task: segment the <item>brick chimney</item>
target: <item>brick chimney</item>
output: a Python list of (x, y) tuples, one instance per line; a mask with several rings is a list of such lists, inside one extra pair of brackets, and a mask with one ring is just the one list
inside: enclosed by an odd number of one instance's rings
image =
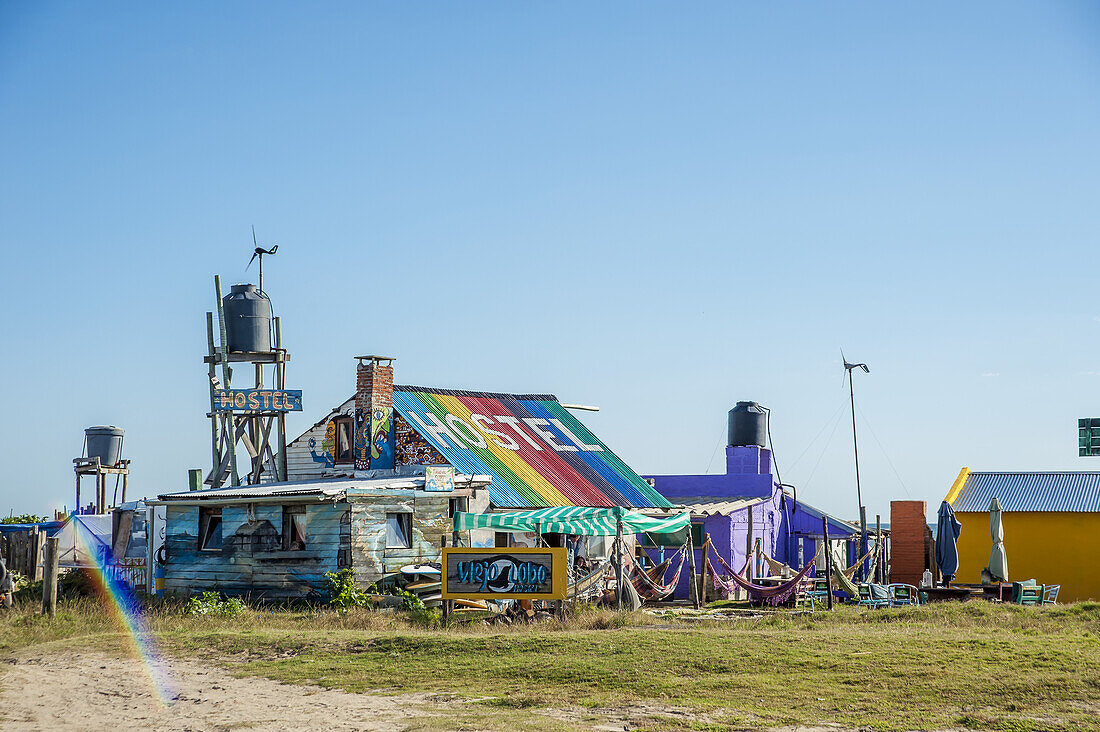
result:
[(355, 398), (356, 420), (354, 454), (356, 470), (379, 469), (390, 469), (394, 468), (392, 445), (387, 455), (382, 456), (383, 464), (371, 465), (371, 436), (375, 429), (371, 427), (372, 416), (376, 411), (381, 410), (384, 421), (388, 421), (392, 435), (393, 391), (393, 358), (373, 355), (358, 356), (356, 393)]
[(375, 408), (392, 409), (393, 387), (393, 370), (392, 363), (395, 359), (387, 357), (370, 355), (366, 356), (358, 356), (357, 377), (355, 404), (357, 410), (361, 410), (369, 416)]

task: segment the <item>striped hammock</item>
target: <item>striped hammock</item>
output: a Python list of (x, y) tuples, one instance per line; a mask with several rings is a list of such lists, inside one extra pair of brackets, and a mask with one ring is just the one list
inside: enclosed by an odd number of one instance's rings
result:
[(658, 578), (662, 578), (667, 575), (668, 568), (675, 556), (666, 560), (652, 569), (647, 571), (635, 566), (631, 579), (635, 587), (644, 598), (655, 600), (666, 596), (674, 592), (679, 580), (687, 556), (686, 545), (677, 552), (680, 556), (670, 581), (664, 584), (658, 583)]
[(709, 542), (706, 546), (710, 548), (719, 562), (727, 571), (728, 579), (720, 578), (710, 560), (710, 552), (704, 551), (703, 561), (705, 570), (711, 575), (713, 586), (717, 589), (730, 593), (739, 587), (747, 592), (753, 601), (765, 602), (773, 606), (781, 605), (811, 581), (806, 577), (816, 562), (816, 554), (795, 576), (776, 586), (766, 586), (754, 584), (743, 576), (751, 565), (751, 556), (740, 573), (734, 572)]
[(453, 530), (491, 529), (498, 531), (556, 533), (575, 535), (615, 535), (620, 521), (624, 535), (645, 533), (672, 533), (682, 529), (690, 524), (690, 514), (686, 512), (665, 517), (654, 518), (624, 507), (601, 508), (573, 507), (554, 507), (523, 511), (495, 513), (476, 513), (456, 512), (453, 521)]

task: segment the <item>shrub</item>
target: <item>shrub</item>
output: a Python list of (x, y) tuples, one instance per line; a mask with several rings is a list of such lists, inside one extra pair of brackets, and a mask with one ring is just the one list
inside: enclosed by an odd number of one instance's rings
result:
[(43, 516), (39, 516), (35, 514), (23, 514), (23, 515), (4, 517), (0, 519), (0, 524), (29, 524), (45, 522), (49, 520), (48, 517)]
[(326, 573), (327, 586), (330, 604), (335, 607), (343, 609), (354, 607), (363, 607), (369, 604), (368, 597), (357, 584), (354, 569), (346, 568), (334, 573), (330, 572)]
[(245, 603), (238, 598), (228, 598), (223, 600), (217, 592), (207, 591), (198, 596), (190, 598), (185, 607), (185, 612), (190, 615), (204, 615), (228, 617), (237, 615), (245, 609)]

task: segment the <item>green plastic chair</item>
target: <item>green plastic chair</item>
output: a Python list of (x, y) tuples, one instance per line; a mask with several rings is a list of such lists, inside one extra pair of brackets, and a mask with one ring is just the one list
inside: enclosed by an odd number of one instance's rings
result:
[(1041, 584), (1036, 586), (1021, 586), (1015, 600), (1016, 604), (1026, 606), (1038, 606), (1043, 604), (1043, 592), (1044, 588)]

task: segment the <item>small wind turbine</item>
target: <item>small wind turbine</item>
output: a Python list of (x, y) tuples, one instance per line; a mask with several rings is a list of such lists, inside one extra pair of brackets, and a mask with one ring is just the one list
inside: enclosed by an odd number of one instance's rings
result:
[(246, 271), (253, 261), (259, 258), (259, 282), (258, 289), (263, 294), (263, 255), (273, 255), (277, 252), (278, 246), (277, 244), (268, 249), (264, 249), (259, 246), (256, 237), (254, 225), (252, 225), (252, 231), (254, 242), (254, 252), (249, 262), (246, 266)]
[(866, 526), (865, 509), (862, 501), (858, 455), (858, 443), (856, 429), (856, 418), (854, 400), (854, 386), (851, 372), (857, 368), (862, 369), (865, 373), (869, 373), (869, 367), (864, 363), (851, 363), (847, 361), (842, 349), (841, 350), (843, 364), (848, 376), (850, 393), (853, 433), (853, 441), (855, 464), (855, 471), (857, 487), (857, 499), (858, 503), (861, 529), (861, 553), (866, 551)]

